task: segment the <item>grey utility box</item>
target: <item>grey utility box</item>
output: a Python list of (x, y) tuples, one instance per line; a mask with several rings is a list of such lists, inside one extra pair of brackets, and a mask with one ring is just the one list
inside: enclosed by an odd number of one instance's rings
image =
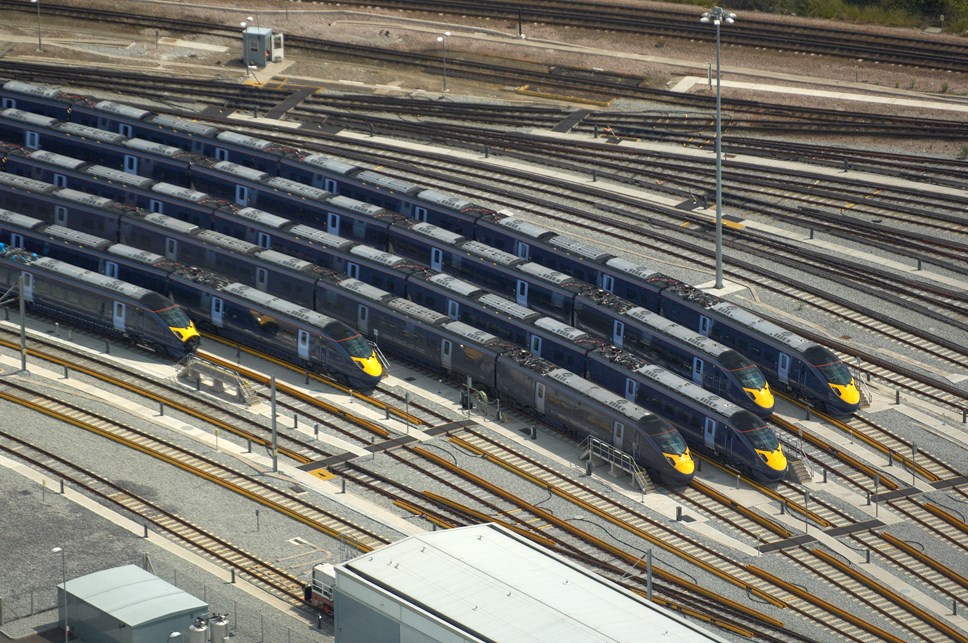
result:
[(270, 62), (281, 62), (284, 57), (284, 34), (273, 34), (271, 28), (263, 27), (246, 27), (243, 33), (243, 45), (242, 60), (245, 65), (263, 68)]

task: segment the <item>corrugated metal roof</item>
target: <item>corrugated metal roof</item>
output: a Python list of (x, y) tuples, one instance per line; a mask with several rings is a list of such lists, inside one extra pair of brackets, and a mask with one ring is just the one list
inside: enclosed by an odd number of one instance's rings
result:
[(403, 600), (432, 612), (482, 638), (503, 641), (641, 641), (645, 631), (668, 642), (707, 640), (726, 640), (621, 588), (605, 579), (497, 525), (478, 525), (413, 536), (342, 564), (339, 569), (382, 586)]
[(101, 571), (67, 581), (67, 588), (71, 596), (88, 603), (97, 609), (132, 627), (146, 624), (166, 617), (174, 613), (191, 612), (195, 614), (208, 611), (208, 605), (202, 601), (133, 564)]

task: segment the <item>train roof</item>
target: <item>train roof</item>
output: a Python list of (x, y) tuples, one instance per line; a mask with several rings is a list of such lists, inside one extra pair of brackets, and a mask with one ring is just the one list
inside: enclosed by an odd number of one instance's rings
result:
[(505, 266), (514, 266), (525, 262), (522, 258), (512, 254), (477, 241), (467, 241), (459, 245), (461, 249), (473, 253), (494, 263)]
[(686, 398), (708, 410), (728, 418), (739, 412), (742, 408), (665, 369), (653, 364), (649, 364), (635, 369), (635, 372), (647, 377), (653, 384), (670, 392)]
[(3, 88), (6, 90), (45, 98), (63, 100), (66, 94), (59, 89), (41, 86), (16, 80), (11, 80), (4, 83)]
[(409, 264), (409, 261), (399, 256), (367, 246), (357, 244), (350, 249), (351, 254), (361, 257), (388, 267), (394, 268), (398, 267), (402, 264)]
[(330, 248), (343, 249), (359, 243), (353, 240), (338, 236), (304, 224), (296, 224), (290, 228), (290, 232), (294, 234)]
[(511, 318), (526, 322), (530, 322), (541, 317), (541, 314), (502, 297), (489, 293), (482, 296), (477, 300), (481, 303), (488, 306)]
[(44, 221), (15, 212), (0, 208), (0, 221), (16, 225), (21, 228), (32, 229), (45, 225)]
[(139, 138), (128, 138), (121, 144), (127, 147), (137, 150), (167, 157), (177, 157), (182, 156), (187, 153), (180, 148)]
[(154, 114), (150, 119), (150, 123), (163, 127), (205, 137), (214, 138), (220, 130), (216, 127), (203, 123), (165, 114)]
[(108, 252), (119, 256), (146, 264), (156, 266), (163, 264), (167, 264), (173, 268), (175, 267), (175, 262), (167, 259), (155, 253), (123, 244), (115, 243), (108, 248)]
[(70, 281), (89, 285), (137, 300), (140, 300), (154, 292), (151, 290), (94, 272), (60, 261), (45, 257), (39, 257), (33, 260), (28, 264), (44, 271), (54, 273), (63, 277)]
[(260, 251), (261, 247), (247, 241), (231, 236), (211, 230), (203, 229), (197, 233), (196, 238), (205, 242), (241, 255), (253, 255)]
[(61, 122), (55, 127), (60, 131), (75, 136), (92, 139), (102, 143), (121, 144), (127, 137), (117, 133), (71, 122)]
[(26, 155), (30, 158), (46, 163), (73, 170), (76, 170), (81, 167), (87, 165), (87, 162), (75, 158), (41, 149), (31, 151)]
[(466, 238), (459, 234), (445, 229), (429, 223), (407, 220), (404, 226), (418, 233), (441, 241), (442, 242), (454, 245), (466, 240)]
[(590, 338), (589, 334), (581, 330), (564, 323), (556, 319), (545, 316), (535, 321), (535, 326), (547, 330), (572, 342), (578, 342)]
[(417, 196), (424, 201), (436, 204), (456, 211), (460, 211), (474, 204), (470, 201), (457, 195), (446, 193), (431, 189), (422, 189)]
[(258, 150), (265, 150), (275, 146), (272, 142), (245, 134), (229, 130), (222, 130), (215, 136), (218, 140)]
[(572, 276), (533, 262), (525, 262), (518, 267), (521, 271), (560, 286), (573, 285), (577, 280)]
[(236, 214), (241, 218), (256, 222), (264, 226), (279, 229), (287, 225), (293, 223), (289, 219), (258, 209), (251, 207), (246, 207), (237, 210)]
[(148, 212), (143, 214), (143, 220), (149, 223), (162, 227), (177, 231), (186, 235), (196, 235), (203, 229), (194, 224), (159, 213)]
[(232, 294), (270, 310), (286, 315), (312, 325), (324, 328), (337, 320), (320, 313), (298, 305), (294, 303), (274, 296), (252, 287), (234, 281), (221, 287), (220, 291)]
[(435, 284), (466, 297), (476, 297), (483, 293), (487, 292), (475, 285), (460, 279), (452, 275), (444, 273), (435, 273), (427, 278), (427, 281)]
[(440, 325), (444, 322), (450, 319), (447, 315), (427, 308), (403, 297), (396, 297), (388, 301), (384, 302), (387, 306), (410, 317), (424, 322), (429, 324)]
[(346, 175), (352, 172), (359, 170), (358, 166), (348, 163), (320, 154), (309, 154), (301, 159), (302, 163), (323, 169), (325, 171)]
[(743, 325), (767, 336), (801, 353), (815, 343), (758, 316), (734, 304), (725, 301), (721, 301), (708, 308)]
[(557, 368), (547, 374), (547, 376), (566, 385), (570, 388), (636, 421), (645, 416), (654, 416), (654, 414), (632, 402), (588, 381), (575, 373), (562, 368)]
[(442, 327), (479, 345), (502, 352), (516, 347), (492, 334), (462, 322), (454, 320), (448, 320), (441, 324)]
[(730, 350), (725, 346), (706, 336), (701, 335), (677, 323), (641, 307), (637, 307), (626, 310), (624, 314), (640, 322), (656, 332), (672, 337), (693, 347), (711, 356), (717, 357)]
[(200, 203), (213, 199), (209, 194), (184, 187), (164, 182), (153, 183), (151, 187), (153, 191), (183, 200)]
[(390, 212), (379, 206), (340, 195), (329, 197), (329, 201), (332, 205), (370, 216), (375, 216), (382, 213), (391, 214)]
[(137, 120), (144, 120), (154, 114), (147, 110), (128, 105), (107, 100), (103, 100), (95, 103), (94, 107), (101, 111), (117, 115), (130, 119)]
[(535, 239), (542, 239), (555, 234), (547, 229), (514, 216), (508, 216), (497, 220), (498, 224)]
[(394, 295), (376, 287), (356, 279), (350, 278), (342, 278), (333, 272), (332, 279), (341, 287), (356, 293), (366, 298), (374, 301), (381, 302), (393, 297)]
[(61, 198), (92, 207), (100, 209), (108, 209), (117, 203), (114, 200), (104, 197), (87, 193), (69, 188), (62, 188), (56, 191), (56, 196)]
[(212, 167), (224, 173), (229, 174), (253, 181), (258, 182), (266, 180), (270, 175), (262, 171), (247, 167), (228, 161), (218, 161), (213, 164)]
[(316, 267), (316, 265), (308, 261), (303, 260), (293, 256), (269, 249), (262, 249), (258, 254), (259, 258), (264, 260), (284, 267), (291, 270), (305, 273), (313, 271)]
[(0, 184), (3, 184), (35, 193), (44, 194), (48, 194), (58, 189), (52, 184), (5, 172), (0, 172)]
[(371, 170), (365, 170), (358, 173), (355, 178), (381, 188), (392, 191), (412, 195), (420, 191), (421, 187), (409, 181), (388, 175), (375, 172)]
[(555, 235), (547, 240), (549, 244), (566, 251), (596, 262), (604, 262), (616, 256), (595, 246), (583, 242), (577, 239), (561, 235)]
[(83, 246), (100, 250), (108, 248), (113, 242), (107, 239), (75, 230), (59, 225), (51, 225), (44, 229), (44, 233), (50, 236), (79, 246)]
[(155, 183), (152, 179), (116, 169), (98, 165), (92, 165), (85, 169), (88, 174), (124, 184), (124, 185), (141, 189), (148, 189)]
[(317, 200), (326, 200), (333, 196), (330, 192), (302, 183), (281, 177), (269, 177), (264, 182), (265, 184), (288, 193), (291, 193), (303, 198)]
[(641, 265), (620, 257), (614, 257), (605, 262), (607, 266), (621, 271), (642, 279), (646, 279), (652, 276), (663, 274), (646, 266)]
[(12, 108), (4, 109), (1, 115), (5, 118), (16, 121), (25, 123), (31, 125), (43, 127), (52, 127), (61, 121), (55, 118), (33, 113), (23, 110)]

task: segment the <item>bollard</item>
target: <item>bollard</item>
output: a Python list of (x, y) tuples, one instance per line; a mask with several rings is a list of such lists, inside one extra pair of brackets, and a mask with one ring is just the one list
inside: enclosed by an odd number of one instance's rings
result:
[(250, 439), (246, 438), (246, 453), (251, 453), (251, 448), (252, 444)]
[(236, 580), (235, 575), (235, 569), (233, 568), (229, 571), (231, 571), (231, 584), (235, 584)]
[(592, 172), (592, 182), (597, 182), (597, 170), (593, 169)]
[(828, 471), (825, 467), (823, 470), (823, 483), (827, 483), (828, 473)]
[(786, 501), (781, 499), (780, 504), (780, 515), (785, 515), (786, 513)]
[(345, 494), (346, 492), (346, 480), (344, 477), (341, 481), (341, 492), (339, 493)]
[(164, 404), (163, 402), (159, 402), (159, 416), (164, 416)]
[(484, 156), (485, 158), (489, 158), (489, 148), (487, 144), (485, 143), (483, 147), (484, 151)]
[(598, 126), (597, 124), (593, 124), (593, 138), (598, 138)]
[(868, 372), (866, 374), (866, 379), (869, 384), (871, 381), (871, 374), (872, 373)]
[(314, 438), (318, 440), (319, 429), (319, 425), (318, 423), (314, 423)]
[(811, 413), (810, 412), (810, 408), (809, 404), (805, 406), (805, 420), (809, 420), (810, 418)]
[(675, 520), (680, 523), (682, 519), (682, 507), (677, 505), (676, 510), (676, 516)]
[(888, 466), (893, 466), (894, 462), (893, 453), (893, 451), (889, 451), (889, 452)]
[(147, 539), (149, 534), (148, 533), (148, 526), (147, 522), (143, 522), (143, 537)]
[(897, 405), (901, 404), (900, 403), (900, 390), (896, 388), (895, 403)]
[(738, 473), (736, 476), (735, 488), (738, 489), (740, 484), (740, 476)]
[(872, 550), (868, 549), (866, 551), (866, 563), (869, 564), (870, 564), (871, 560), (871, 551)]
[(533, 440), (537, 440), (537, 434), (536, 427), (535, 425), (531, 425), (531, 436)]
[(592, 462), (589, 460), (586, 464), (586, 476), (590, 477), (592, 475), (593, 467)]
[(815, 229), (811, 228), (809, 230), (809, 239), (814, 239), (814, 230)]
[(867, 490), (866, 495), (866, 506), (870, 506), (871, 504), (871, 492)]
[(110, 345), (107, 339), (104, 341), (105, 347), (104, 351), (106, 355), (110, 353)]
[(195, 384), (196, 392), (200, 391), (201, 384), (200, 377), (201, 376), (197, 376)]
[(917, 260), (917, 271), (921, 271), (922, 269), (922, 260), (923, 259), (919, 258)]
[(957, 616), (957, 599), (952, 598), (952, 615)]
[(305, 383), (307, 386), (310, 382), (310, 376), (309, 371), (306, 371), (305, 374)]
[(60, 484), (60, 494), (63, 495), (65, 494), (65, 483), (63, 479), (60, 479), (59, 486)]
[(63, 366), (64, 375), (64, 379), (69, 379), (69, 373), (68, 366), (66, 365)]
[(390, 407), (388, 404), (385, 408), (385, 420), (389, 420), (390, 418)]
[(294, 429), (298, 428), (298, 414), (294, 414), (293, 417), (293, 427)]
[(372, 138), (375, 134), (374, 125), (371, 123), (368, 124), (369, 134)]

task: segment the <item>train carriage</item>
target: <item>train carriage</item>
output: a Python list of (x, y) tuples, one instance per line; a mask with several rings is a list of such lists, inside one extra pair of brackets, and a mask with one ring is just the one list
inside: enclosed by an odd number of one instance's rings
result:
[(98, 333), (126, 341), (174, 358), (180, 358), (197, 350), (200, 338), (191, 320), (181, 307), (163, 294), (48, 257), (40, 257), (23, 249), (0, 247), (0, 287), (17, 290), (23, 275), (23, 297), (28, 308)]

